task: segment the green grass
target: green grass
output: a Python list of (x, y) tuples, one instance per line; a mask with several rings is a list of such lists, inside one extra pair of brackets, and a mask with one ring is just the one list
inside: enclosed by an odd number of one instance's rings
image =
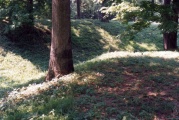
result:
[(93, 58), (94, 56), (99, 55), (105, 52), (122, 51), (152, 51), (163, 50), (162, 34), (160, 32), (155, 25), (151, 25), (151, 27), (144, 30), (137, 34), (135, 39), (128, 39), (130, 40), (123, 39), (119, 37), (118, 36), (125, 31), (125, 26), (116, 21), (112, 21), (108, 23), (104, 23), (97, 20), (72, 20), (72, 40), (74, 51), (74, 56), (75, 62), (80, 62), (88, 60)]
[[(71, 76), (69, 82), (63, 80), (45, 90), (38, 90), (40, 94), (32, 95), (13, 101), (10, 100), (5, 102), (5, 104), (0, 104), (0, 119), (5, 120), (21, 120), (25, 119), (46, 120), (93, 120), (97, 119), (108, 120), (112, 119), (121, 120), (139, 120), (168, 119), (178, 119), (179, 114), (179, 110), (178, 106), (179, 102), (179, 52), (169, 52), (162, 51), (162, 37), (160, 33), (154, 25), (137, 34), (134, 40), (121, 39), (116, 37), (124, 31), (125, 27), (117, 21), (112, 21), (108, 23), (102, 23), (97, 20), (72, 20), (72, 37), (75, 72)], [(38, 44), (24, 47), (21, 44), (13, 43), (1, 37), (0, 42), (0, 98), (2, 99), (6, 97), (12, 90), (21, 91), (25, 90), (30, 84), (34, 86), (39, 83), (43, 83), (48, 66), (49, 52), (48, 46), (49, 44), (47, 40), (44, 44)], [(50, 28), (50, 22), (46, 20), (45, 24)]]

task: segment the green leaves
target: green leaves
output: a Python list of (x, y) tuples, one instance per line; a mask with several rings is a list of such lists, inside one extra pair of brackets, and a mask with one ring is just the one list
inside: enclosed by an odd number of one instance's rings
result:
[(167, 33), (177, 31), (178, 27), (177, 19), (178, 17), (175, 9), (177, 9), (176, 7), (177, 3), (174, 3), (170, 5), (163, 5), (160, 3), (152, 1), (137, 1), (126, 0), (122, 2), (120, 0), (114, 4), (107, 9), (108, 10), (102, 11), (109, 14), (110, 13), (116, 15), (115, 19), (121, 21), (122, 23), (127, 24), (127, 28), (126, 31), (121, 35), (124, 37), (128, 39), (134, 39), (134, 35), (141, 31), (143, 29), (149, 27), (152, 22), (156, 22), (161, 24), (157, 27), (161, 30), (162, 33)]

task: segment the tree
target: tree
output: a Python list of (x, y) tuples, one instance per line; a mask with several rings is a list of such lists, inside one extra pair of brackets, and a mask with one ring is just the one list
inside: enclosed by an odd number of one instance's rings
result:
[(74, 71), (72, 56), (71, 38), (70, 15), (70, 0), (52, 0), (52, 36), (50, 56), (48, 74), (47, 72), (46, 80), (50, 80), (55, 77), (59, 77), (70, 73)]
[(98, 0), (71, 0), (71, 17), (74, 18), (79, 18), (78, 14), (79, 15), (80, 12), (80, 18), (84, 18), (91, 19), (91, 18), (93, 19), (97, 19), (98, 17), (98, 11), (101, 6), (101, 3), (98, 2)]
[[(177, 35), (178, 19), (178, 12), (177, 8), (178, 10), (177, 0), (173, 0), (172, 8), (171, 12), (172, 10), (171, 14), (170, 12), (165, 12), (165, 15), (164, 13), (163, 18), (166, 23), (166, 24), (170, 24), (171, 22), (172, 26), (172, 30), (168, 31), (164, 31), (163, 35), (164, 47), (165, 50), (173, 50), (177, 49)], [(170, 7), (171, 5), (171, 0), (164, 0), (164, 4), (166, 7)]]
[(81, 0), (76, 0), (77, 8), (77, 18), (80, 19), (81, 17), (81, 9), (80, 8), (81, 4)]
[[(124, 23), (126, 23), (128, 24), (128, 28), (127, 32), (129, 33), (124, 33), (128, 36), (131, 35), (133, 36), (129, 38), (133, 38), (136, 33), (144, 28), (148, 27), (152, 22), (158, 22), (162, 23), (158, 26), (161, 31), (163, 34), (164, 49), (167, 50), (173, 50), (177, 49), (177, 35), (178, 21), (178, 17), (179, 1), (177, 0), (168, 0), (160, 1), (157, 3), (156, 4), (155, 0), (124, 0), (122, 1), (118, 0), (119, 2), (114, 5), (110, 6), (106, 11), (103, 12), (112, 13), (116, 13), (116, 18), (120, 20)], [(135, 24), (129, 25), (128, 22), (132, 20), (136, 21), (133, 23)]]

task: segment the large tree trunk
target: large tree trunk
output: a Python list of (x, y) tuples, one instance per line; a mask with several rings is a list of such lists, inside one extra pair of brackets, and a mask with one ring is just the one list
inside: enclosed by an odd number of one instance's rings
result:
[(72, 56), (71, 37), (70, 13), (70, 0), (52, 0), (52, 37), (51, 46), (50, 57), (48, 73), (46, 77), (46, 80), (50, 80), (55, 77), (59, 77), (70, 73), (74, 71)]
[(77, 6), (77, 18), (80, 19), (81, 17), (81, 9), (80, 8), (81, 4), (81, 0), (76, 0)]
[[(173, 50), (177, 49), (177, 25), (179, 24), (176, 24), (176, 30), (172, 32), (167, 32), (163, 33), (164, 48), (166, 50)], [(173, 0), (173, 11), (174, 15), (172, 15), (172, 16), (167, 13), (164, 15), (165, 19), (169, 20), (170, 21), (172, 20), (173, 21), (177, 23), (178, 23), (178, 14), (177, 9), (175, 6), (174, 8), (175, 0)], [(171, 0), (164, 0), (164, 5), (167, 6), (171, 5)]]

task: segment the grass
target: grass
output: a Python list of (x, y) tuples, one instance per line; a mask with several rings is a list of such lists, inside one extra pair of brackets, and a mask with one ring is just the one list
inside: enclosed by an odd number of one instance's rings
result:
[[(47, 120), (85, 120), (83, 119), (92, 120), (100, 119), (105, 120), (115, 119), (118, 120), (135, 120), (172, 119), (179, 119), (179, 96), (179, 52), (162, 51), (161, 35), (154, 25), (138, 34), (134, 40), (127, 40), (116, 37), (119, 34), (126, 28), (118, 22), (114, 21), (107, 23), (102, 23), (96, 20), (72, 20), (72, 35), (73, 51), (75, 67), (75, 73), (60, 79), (56, 83), (45, 89), (41, 88), (38, 89), (35, 94), (20, 97), (16, 100), (6, 98), (10, 93), (15, 92), (26, 91), (28, 88), (42, 84), (48, 67), (49, 51), (48, 47), (49, 43), (47, 42), (41, 44), (23, 47), (23, 46), (16, 43), (13, 43), (1, 37), (0, 40), (0, 94), (1, 101), (0, 108), (0, 119), (5, 120), (20, 120), (24, 119)], [(49, 26), (48, 20), (46, 24)], [(66, 79), (69, 79), (68, 83)]]
[(119, 37), (121, 33), (125, 31), (125, 26), (116, 21), (112, 21), (108, 23), (103, 23), (97, 20), (72, 20), (72, 40), (74, 47), (74, 58), (76, 63), (88, 60), (98, 55), (100, 55), (105, 52), (124, 51), (152, 51), (163, 50), (162, 36), (156, 25), (151, 25), (151, 27), (144, 30), (137, 34), (135, 39), (125, 40), (127, 39), (122, 39)]

